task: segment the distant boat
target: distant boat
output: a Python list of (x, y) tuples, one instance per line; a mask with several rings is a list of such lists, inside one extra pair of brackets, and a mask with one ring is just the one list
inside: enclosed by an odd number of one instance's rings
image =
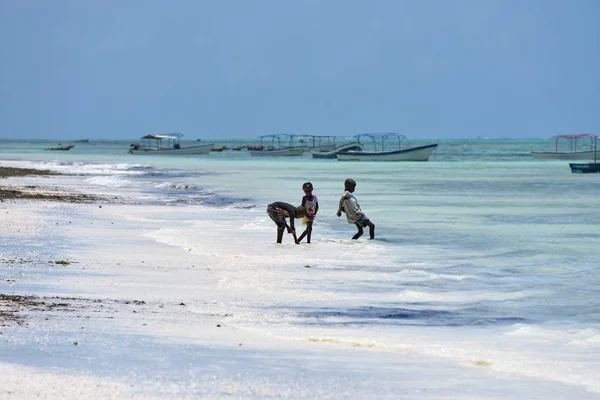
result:
[(438, 145), (437, 143), (408, 148), (401, 148), (401, 142), (407, 137), (394, 133), (365, 133), (356, 135), (357, 142), (364, 144), (368, 141), (372, 151), (348, 151), (336, 154), (336, 158), (340, 161), (415, 161), (420, 162), (427, 161)]
[(49, 147), (44, 150), (61, 151), (67, 151), (76, 146), (74, 145), (64, 145), (62, 146)]
[(260, 137), (261, 141), (260, 146), (248, 146), (249, 155), (257, 157), (270, 157), (293, 156), (301, 156), (305, 150), (305, 146), (293, 146), (294, 135), (284, 134), (276, 134), (272, 135), (264, 135)]
[(89, 139), (81, 139), (77, 140), (74, 140), (75, 143), (88, 143), (89, 141)]
[[(597, 154), (596, 150), (594, 148), (594, 144), (597, 137), (596, 135), (588, 134), (577, 134), (573, 135), (557, 135), (550, 138), (555, 141), (555, 151), (551, 152), (531, 152), (532, 158), (540, 160), (590, 160), (595, 158)], [(577, 151), (577, 146), (580, 141), (589, 141), (589, 150)], [(559, 145), (566, 142), (569, 148), (568, 151), (559, 151)]]
[(152, 134), (143, 136), (138, 144), (131, 144), (128, 152), (132, 154), (149, 155), (197, 155), (208, 154), (212, 148), (214, 144), (210, 143), (198, 146), (181, 147), (180, 138), (184, 135), (180, 133), (171, 133), (167, 134)]
[(223, 152), (221, 151), (226, 150), (229, 148), (226, 146), (221, 146), (219, 147), (211, 148), (211, 151), (216, 152)]
[(330, 159), (336, 159), (338, 154), (345, 153), (349, 151), (359, 151), (363, 150), (363, 145), (357, 141), (352, 141), (354, 142), (347, 143), (336, 147), (330, 150), (312, 150), (311, 153), (313, 158)]
[(275, 134), (273, 135), (264, 135), (260, 137), (262, 143), (258, 146), (248, 146), (248, 150), (251, 156), (269, 157), (290, 156), (301, 156), (305, 152), (309, 152), (315, 150), (330, 150), (335, 147), (334, 136), (301, 135), (289, 134)]
[(594, 162), (586, 163), (570, 163), (569, 165), (571, 169), (572, 173), (600, 173), (600, 163), (597, 162), (597, 148), (598, 136), (594, 140), (594, 150), (593, 148), (594, 156)]

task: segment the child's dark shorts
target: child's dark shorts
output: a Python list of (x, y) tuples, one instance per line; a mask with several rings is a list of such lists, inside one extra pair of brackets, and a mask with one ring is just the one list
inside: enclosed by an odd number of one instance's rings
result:
[(355, 223), (355, 225), (362, 227), (366, 227), (368, 222), (369, 222), (369, 218), (365, 215), (363, 214)]
[(278, 230), (284, 230), (285, 228), (285, 219), (277, 212), (277, 208), (275, 207), (270, 207), (268, 206), (266, 211), (269, 216), (278, 227)]

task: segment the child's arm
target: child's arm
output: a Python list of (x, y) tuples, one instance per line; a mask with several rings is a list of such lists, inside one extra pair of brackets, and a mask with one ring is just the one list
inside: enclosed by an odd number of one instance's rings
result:
[(343, 203), (346, 197), (344, 196), (342, 196), (339, 202), (339, 207), (336, 215), (339, 217), (341, 217), (342, 211), (344, 211), (343, 208)]
[(299, 244), (296, 234), (296, 232), (292, 217), (290, 217), (290, 223), (289, 225), (286, 223), (287, 232), (292, 235), (295, 243), (298, 244)]
[(316, 200), (316, 202), (314, 214), (316, 216), (317, 213), (319, 208), (318, 200)]

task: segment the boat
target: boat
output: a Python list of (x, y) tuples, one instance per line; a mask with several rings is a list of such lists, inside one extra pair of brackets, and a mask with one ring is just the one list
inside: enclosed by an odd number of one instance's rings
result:
[(58, 145), (60, 146), (50, 147), (49, 147), (44, 150), (61, 151), (67, 151), (76, 146), (74, 145)]
[(437, 143), (414, 147), (406, 148), (401, 148), (401, 142), (406, 139), (406, 136), (394, 133), (363, 133), (355, 136), (357, 142), (364, 145), (368, 142), (373, 151), (369, 151), (359, 150), (361, 151), (351, 150), (336, 154), (336, 158), (340, 161), (420, 161), (418, 162), (428, 161), (431, 155), (438, 145)]
[(219, 146), (221, 147), (216, 147), (211, 149), (211, 151), (216, 152), (222, 152), (224, 150), (230, 149), (226, 146)]
[(292, 135), (292, 139), (298, 143), (298, 146), (304, 146), (305, 152), (320, 151), (329, 151), (333, 150), (336, 146), (336, 136), (328, 135)]
[(260, 145), (252, 146), (247, 146), (249, 152), (251, 156), (269, 157), (278, 156), (301, 156), (305, 152), (310, 152), (314, 150), (320, 150), (327, 151), (335, 148), (335, 136), (302, 135), (290, 134), (276, 134), (274, 135), (266, 135), (260, 136), (261, 141)]
[[(557, 135), (550, 138), (555, 141), (555, 151), (549, 152), (531, 152), (532, 158), (539, 160), (589, 160), (594, 159), (597, 153), (594, 148), (594, 144), (597, 137), (596, 135), (585, 133), (586, 134), (564, 135)], [(581, 141), (588, 142), (589, 140), (589, 150), (579, 150), (578, 152), (577, 146)], [(559, 151), (560, 148), (564, 151)]]
[(597, 148), (598, 136), (594, 140), (594, 150), (593, 148), (594, 156), (594, 162), (586, 163), (569, 163), (570, 168), (572, 173), (600, 173), (600, 163), (597, 162)]
[(304, 153), (305, 149), (304, 145), (300, 146), (294, 146), (294, 135), (284, 134), (277, 134), (273, 135), (266, 135), (260, 136), (261, 143), (260, 146), (248, 146), (248, 151), (251, 156), (266, 157), (297, 156), (300, 156)]
[(311, 154), (313, 158), (328, 159), (336, 159), (337, 154), (344, 153), (350, 151), (359, 151), (363, 150), (363, 145), (357, 141), (353, 141), (336, 147), (330, 150), (321, 150), (319, 149), (315, 150), (311, 150)]
[(152, 155), (196, 155), (209, 154), (214, 145), (213, 143), (209, 143), (201, 145), (182, 147), (179, 140), (184, 136), (180, 133), (169, 133), (165, 134), (151, 134), (143, 136), (138, 144), (131, 144), (129, 151), (130, 154)]
[(72, 141), (74, 142), (77, 143), (89, 143), (89, 139), (81, 139), (77, 140)]

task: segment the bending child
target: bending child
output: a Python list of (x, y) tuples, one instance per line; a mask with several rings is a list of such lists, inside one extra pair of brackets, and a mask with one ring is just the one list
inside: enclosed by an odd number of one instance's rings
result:
[(305, 194), (306, 195), (302, 198), (301, 205), (304, 208), (306, 215), (303, 219), (303, 223), (306, 223), (306, 228), (303, 232), (298, 239), (298, 242), (301, 242), (306, 236), (307, 240), (307, 244), (311, 242), (311, 236), (313, 223), (319, 208), (318, 203), (317, 196), (313, 195), (313, 186), (311, 182), (305, 182), (302, 187)]
[(355, 196), (353, 194), (357, 183), (351, 178), (345, 180), (344, 184), (345, 186), (345, 190), (340, 200), (337, 215), (339, 218), (342, 212), (346, 213), (347, 220), (349, 224), (355, 224), (358, 230), (358, 231), (352, 238), (354, 241), (363, 235), (363, 227), (369, 226), (370, 239), (375, 239), (375, 226), (362, 211)]
[[(300, 218), (304, 216), (305, 212), (303, 207), (296, 207), (291, 204), (283, 202), (275, 202), (267, 205), (267, 213), (269, 216), (277, 226), (277, 243), (282, 243), (283, 231), (287, 228), (287, 232), (292, 235), (296, 244), (300, 244), (296, 237), (294, 222), (294, 218)], [(285, 218), (289, 217), (289, 225), (287, 224)]]

